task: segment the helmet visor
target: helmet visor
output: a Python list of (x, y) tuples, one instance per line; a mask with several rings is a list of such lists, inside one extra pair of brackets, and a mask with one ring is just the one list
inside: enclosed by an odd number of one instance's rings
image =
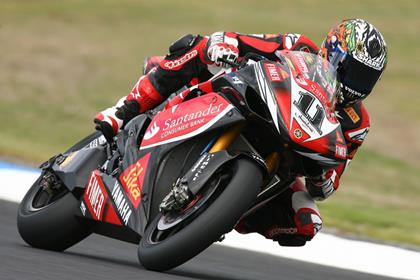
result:
[(372, 90), (381, 75), (382, 71), (374, 69), (368, 66), (357, 60), (353, 57), (349, 55), (346, 56), (337, 70), (339, 82), (351, 93), (358, 95), (361, 99), (367, 96)]

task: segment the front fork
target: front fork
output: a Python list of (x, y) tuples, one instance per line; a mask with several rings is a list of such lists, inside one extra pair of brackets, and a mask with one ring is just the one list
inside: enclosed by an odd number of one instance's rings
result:
[[(233, 158), (224, 153), (225, 157), (223, 157), (223, 151), (226, 151), (239, 136), (245, 124), (237, 124), (220, 136), (218, 138), (211, 147), (209, 151), (202, 155), (194, 167), (182, 178), (178, 178), (169, 194), (165, 197), (160, 205), (160, 211), (163, 212), (178, 211), (184, 208), (195, 196), (207, 180), (204, 180), (201, 184), (197, 182), (201, 179), (206, 176), (202, 174), (201, 169), (206, 169), (211, 160), (216, 160), (217, 157), (222, 155), (222, 157), (214, 167), (216, 167)], [(279, 153), (273, 152), (265, 159), (261, 159), (258, 155), (252, 156), (264, 165), (269, 175), (276, 170), (279, 159)], [(211, 171), (207, 174), (213, 174)], [(192, 183), (195, 186), (189, 185)], [(267, 176), (269, 179), (271, 176)]]
[[(237, 124), (234, 126), (228, 131), (224, 133), (219, 137), (210, 150), (209, 153), (214, 153), (223, 150), (227, 150), (240, 134), (244, 126), (243, 122), (242, 124)], [(273, 152), (270, 154), (264, 159), (267, 170), (270, 175), (275, 171), (279, 161), (280, 157), (279, 158), (279, 153), (275, 152)]]

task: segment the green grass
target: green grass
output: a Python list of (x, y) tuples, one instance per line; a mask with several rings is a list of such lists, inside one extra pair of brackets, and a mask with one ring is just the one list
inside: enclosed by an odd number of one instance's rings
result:
[(326, 226), (343, 232), (364, 235), (378, 239), (420, 245), (419, 169), (420, 165), (420, 124), (418, 84), (420, 57), (419, 16), (420, 2), (409, 0), (391, 1), (369, 0), (343, 1), (299, 0), (291, 2), (238, 0), (234, 1), (183, 1), (161, 0), (152, 1), (124, 0), (120, 1), (102, 0), (61, 0), (2, 0), (0, 6), (0, 157), (37, 163), (67, 147), (93, 130), (92, 119), (96, 112), (112, 104), (129, 91), (139, 74), (143, 58), (152, 54), (165, 54), (170, 43), (186, 33), (208, 34), (220, 30), (229, 30), (247, 33), (275, 33), (292, 32), (305, 34), (320, 44), (328, 29), (344, 18), (359, 17), (366, 18), (381, 29), (389, 46), (389, 65), (374, 93), (366, 102), (371, 116), (372, 129), (365, 144), (342, 179), (341, 189), (321, 206)]
[(420, 245), (420, 203), (420, 183), (420, 174), (417, 168), (409, 165), (402, 161), (370, 151), (361, 150), (342, 178), (339, 191), (326, 201), (319, 204), (321, 212), (324, 216), (327, 227), (334, 227), (343, 232), (363, 235), (375, 239), (379, 239), (402, 243)]

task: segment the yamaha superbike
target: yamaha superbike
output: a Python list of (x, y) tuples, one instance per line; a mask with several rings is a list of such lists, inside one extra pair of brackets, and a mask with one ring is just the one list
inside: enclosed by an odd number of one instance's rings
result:
[(236, 70), (212, 80), (213, 92), (204, 94), (197, 88), (177, 97), (180, 102), (173, 102), (160, 111), (150, 111), (131, 120), (115, 138), (113, 143), (108, 143), (100, 133), (93, 133), (63, 153), (53, 157), (41, 165), (42, 174), (29, 190), (20, 205), (18, 213), (18, 230), (23, 239), (32, 246), (57, 251), (65, 250), (83, 239), (93, 232), (139, 245), (138, 253), (141, 264), (148, 269), (162, 271), (178, 266), (198, 254), (235, 227), (238, 221), (268, 201), (281, 194), (298, 176), (314, 174), (321, 168), (339, 165), (345, 161), (347, 153), (340, 125), (334, 114), (335, 95), (337, 87), (334, 71), (327, 61), (311, 53), (282, 51), (277, 62), (257, 58), (250, 55), (239, 64), (235, 64)]

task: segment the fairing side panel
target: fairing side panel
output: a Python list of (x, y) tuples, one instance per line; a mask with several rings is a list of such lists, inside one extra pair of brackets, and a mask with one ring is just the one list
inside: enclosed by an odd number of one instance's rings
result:
[(140, 236), (136, 230), (139, 226), (139, 214), (129, 202), (129, 199), (122, 186), (114, 177), (103, 174), (98, 169), (92, 172), (86, 187), (80, 204), (81, 216), (87, 219), (99, 222), (94, 224), (92, 228), (94, 232), (129, 242), (136, 243), (140, 240)]
[[(150, 163), (147, 169), (142, 190), (142, 198), (146, 198), (140, 205), (145, 217), (148, 220), (154, 217), (157, 213), (159, 204), (177, 178), (183, 175), (199, 156), (207, 145), (225, 129), (237, 123), (245, 120), (244, 116), (232, 105), (220, 95), (211, 93), (182, 103), (176, 108), (167, 110), (157, 114), (151, 123), (145, 134), (152, 133), (141, 142), (140, 153), (151, 153)], [(163, 130), (169, 123), (173, 123), (174, 134), (170, 134), (167, 129)], [(156, 133), (156, 126), (158, 129)], [(184, 133), (183, 135), (177, 133)]]
[(187, 101), (160, 112), (154, 117), (151, 124), (145, 134), (140, 147), (140, 151), (161, 145), (170, 143), (190, 138), (199, 134), (207, 130), (232, 110), (234, 109), (234, 106), (221, 96), (215, 93), (210, 93)]
[[(177, 178), (187, 171), (198, 158), (210, 141), (224, 129), (245, 120), (236, 108), (220, 95), (210, 93), (181, 104), (174, 108), (156, 114), (151, 121), (149, 116), (139, 117), (132, 123), (127, 126), (125, 131), (121, 135), (122, 139), (119, 144), (125, 143), (125, 147), (121, 146), (117, 148), (123, 156), (120, 173), (116, 177), (107, 175), (97, 171), (93, 171), (87, 184), (81, 205), (82, 216), (88, 219), (103, 222), (94, 227), (97, 232), (104, 235), (111, 235), (118, 227), (125, 228), (130, 234), (138, 237), (142, 235), (149, 220), (157, 214), (159, 204)], [(143, 138), (140, 148), (138, 140)], [(137, 239), (130, 238), (131, 243)], [(168, 133), (169, 125), (172, 130)]]

